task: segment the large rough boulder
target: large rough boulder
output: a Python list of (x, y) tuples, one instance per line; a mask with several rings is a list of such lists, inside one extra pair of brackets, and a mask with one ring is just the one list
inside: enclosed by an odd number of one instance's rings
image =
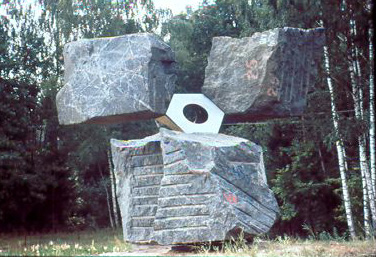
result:
[(197, 133), (189, 134), (162, 129), (159, 134), (140, 140), (123, 141), (111, 140), (112, 151), (118, 188), (117, 194), (123, 219), (124, 239), (132, 242), (155, 241), (163, 245), (224, 240), (234, 232), (243, 229), (244, 233), (255, 235), (265, 233), (269, 230), (276, 220), (279, 209), (273, 193), (267, 186), (261, 147), (244, 139), (221, 134)]
[(202, 91), (206, 95), (226, 113), (225, 120), (230, 122), (260, 120), (281, 117), (302, 115), (306, 104), (306, 94), (316, 81), (317, 69), (317, 64), (320, 60), (325, 39), (322, 28), (312, 29), (307, 30), (294, 28), (279, 28), (260, 33), (256, 33), (251, 37), (242, 38), (218, 37), (213, 38), (212, 47), (206, 68), (204, 85)]
[(174, 89), (176, 78), (175, 61), (174, 54), (169, 46), (152, 34), (146, 33), (141, 33), (116, 37), (93, 39), (84, 39), (66, 44), (64, 48), (64, 63), (65, 67), (64, 80), (65, 85), (58, 93), (56, 101), (58, 110), (58, 116), (60, 124), (89, 123), (116, 123), (128, 120), (133, 120), (154, 118), (165, 114)]

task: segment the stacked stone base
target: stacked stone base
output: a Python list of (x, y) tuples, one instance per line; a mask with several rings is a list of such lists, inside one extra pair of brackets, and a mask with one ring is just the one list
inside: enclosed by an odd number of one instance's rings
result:
[(245, 234), (257, 235), (268, 232), (278, 216), (278, 206), (273, 193), (267, 186), (261, 148), (253, 143), (244, 139), (219, 134), (208, 134), (198, 133), (188, 134), (162, 129), (159, 134), (139, 140), (123, 141), (113, 139), (111, 143), (117, 184), (117, 194), (123, 223), (124, 237), (126, 241), (137, 243), (154, 241), (163, 245), (225, 240), (232, 231), (242, 229)]

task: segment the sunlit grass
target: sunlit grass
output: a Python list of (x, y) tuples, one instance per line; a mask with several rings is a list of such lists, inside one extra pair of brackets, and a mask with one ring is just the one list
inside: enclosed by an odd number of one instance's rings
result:
[(71, 233), (44, 234), (29, 236), (20, 236), (0, 235), (0, 256), (66, 256), (91, 255), (109, 252), (124, 252), (130, 250), (130, 245), (126, 243), (122, 240), (122, 234), (120, 230), (116, 231), (110, 230), (102, 230), (98, 231), (90, 231)]
[(288, 257), (343, 257), (351, 256), (376, 257), (376, 241), (330, 241), (308, 240), (300, 240), (288, 239), (286, 240), (257, 242), (253, 243), (254, 253), (252, 256), (263, 257)]
[(225, 243), (220, 247), (214, 247), (209, 245), (205, 246), (201, 246), (198, 250), (198, 254), (208, 256), (240, 256), (263, 257), (348, 257), (352, 256), (357, 257), (376, 257), (376, 240), (362, 241), (361, 240), (355, 241), (313, 240), (307, 240), (295, 239), (287, 237), (280, 237), (274, 240), (264, 240), (256, 238), (252, 244), (246, 244), (243, 239)]
[[(168, 252), (167, 255), (214, 256), (240, 256), (263, 257), (354, 257), (376, 257), (376, 240), (365, 241), (325, 240), (306, 240), (291, 238), (286, 236), (271, 240), (256, 237), (253, 243), (247, 243), (242, 236), (235, 240), (225, 242), (220, 246), (216, 246), (208, 244), (195, 247), (193, 251), (189, 252)], [(39, 234), (30, 236), (0, 235), (0, 256), (74, 256), (85, 255), (85, 256), (109, 253), (119, 253), (119, 256), (127, 252), (131, 251), (131, 245), (123, 241), (121, 231), (105, 230), (89, 231), (71, 233)], [(151, 245), (151, 252), (155, 250)], [(142, 251), (138, 254), (142, 255)], [(134, 252), (133, 255), (138, 253)]]

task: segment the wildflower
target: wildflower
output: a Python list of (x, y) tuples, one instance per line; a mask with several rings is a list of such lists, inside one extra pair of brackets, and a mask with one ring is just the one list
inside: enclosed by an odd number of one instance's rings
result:
[(53, 241), (50, 241), (49, 244), (50, 245), (52, 246), (54, 244)]
[(70, 249), (70, 245), (66, 243), (65, 242), (62, 246), (61, 244), (61, 249), (64, 250)]
[(107, 250), (107, 246), (105, 246), (102, 248), (106, 251)]
[(32, 251), (35, 252), (33, 251), (38, 252), (39, 250), (39, 244), (35, 245), (32, 245), (31, 247), (31, 251)]

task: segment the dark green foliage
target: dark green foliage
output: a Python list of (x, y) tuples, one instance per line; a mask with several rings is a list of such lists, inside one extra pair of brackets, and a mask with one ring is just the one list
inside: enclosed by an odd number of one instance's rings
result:
[(76, 203), (70, 210), (70, 218), (68, 224), (73, 229), (86, 227), (95, 228), (104, 227), (108, 226), (109, 219), (107, 208), (105, 187), (110, 191), (109, 171), (108, 160), (110, 152), (110, 138), (123, 139), (133, 139), (142, 138), (158, 132), (154, 122), (144, 122), (134, 122), (109, 126), (101, 125), (88, 125), (84, 124), (78, 125), (73, 125), (61, 128), (60, 139), (60, 147), (68, 153), (66, 160), (66, 165), (71, 169), (73, 173), (70, 178), (74, 182), (74, 186), (76, 194)]
[(0, 78), (5, 73), (6, 73), (9, 68), (10, 65), (11, 67), (11, 62), (8, 51), (9, 45), (9, 36), (7, 32), (8, 31), (9, 21), (5, 17), (1, 16), (0, 17)]
[(292, 233), (302, 234), (303, 225), (309, 226), (314, 233), (318, 234), (324, 231), (331, 231), (333, 227), (343, 227), (342, 223), (336, 223), (334, 212), (336, 207), (340, 204), (340, 197), (333, 193), (339, 186), (339, 181), (333, 184), (333, 180), (338, 175), (331, 170), (322, 170), (320, 163), (320, 158), (317, 147), (313, 142), (301, 142), (294, 140), (291, 146), (282, 149), (281, 158), (288, 159), (289, 164), (282, 168), (276, 170), (275, 178), (273, 181), (273, 189), (280, 201), (282, 222), (274, 228), (281, 231), (286, 231), (286, 227)]
[[(0, 182), (0, 226), (3, 231), (16, 229), (21, 227), (28, 230), (50, 228), (56, 224), (64, 222), (65, 211), (68, 206), (67, 201), (70, 194), (67, 169), (62, 161), (62, 157), (51, 149), (51, 140), (40, 141), (40, 136), (42, 132), (38, 126), (40, 117), (37, 95), (39, 90), (36, 86), (0, 79), (0, 96), (2, 100), (0, 108), (0, 157)], [(46, 223), (45, 220), (51, 220), (51, 223)]]
[[(6, 81), (0, 78), (0, 174), (1, 178), (0, 191), (0, 227), (7, 226), (8, 230), (15, 223), (19, 222), (23, 225), (27, 225), (27, 215), (32, 210), (32, 201), (37, 201), (41, 198), (40, 191), (33, 182), (39, 182), (33, 169), (34, 155), (32, 147), (35, 140), (33, 137), (33, 129), (32, 125), (35, 121), (36, 97), (39, 89), (34, 85), (20, 84), (10, 81)], [(19, 217), (13, 214), (20, 212)]]

